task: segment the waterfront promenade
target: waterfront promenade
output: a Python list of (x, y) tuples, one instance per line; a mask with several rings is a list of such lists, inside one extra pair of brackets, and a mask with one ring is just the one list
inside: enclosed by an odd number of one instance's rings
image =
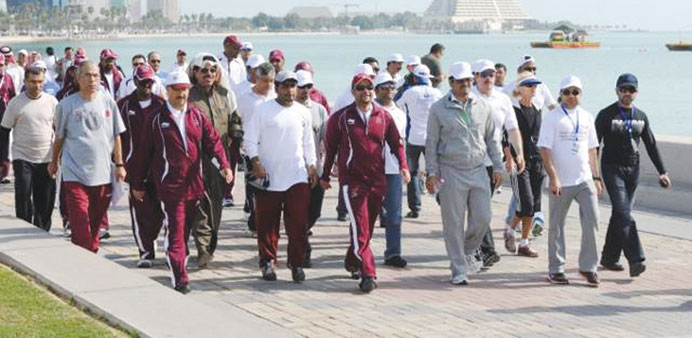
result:
[[(638, 279), (630, 279), (627, 272), (600, 271), (601, 284), (600, 288), (590, 288), (578, 275), (576, 269), (580, 236), (577, 208), (573, 205), (567, 227), (568, 276), (571, 282), (567, 287), (547, 284), (547, 231), (533, 242), (541, 257), (534, 259), (508, 255), (502, 246), (501, 231), (510, 191), (506, 188), (493, 201), (493, 230), (502, 260), (486, 272), (470, 276), (470, 286), (453, 286), (448, 281), (450, 274), (441, 229), (439, 209), (429, 194), (424, 196), (422, 217), (415, 220), (403, 219), (403, 255), (410, 265), (402, 271), (382, 265), (384, 246), (384, 228), (376, 228), (372, 246), (377, 259), (379, 288), (369, 295), (362, 294), (343, 268), (343, 257), (348, 244), (348, 223), (335, 220), (336, 191), (327, 192), (322, 218), (313, 230), (313, 269), (306, 269), (307, 280), (301, 284), (291, 282), (290, 271), (285, 268), (286, 235), (280, 239), (278, 281), (268, 282), (261, 280), (257, 262), (256, 240), (245, 231), (242, 206), (224, 209), (219, 246), (216, 257), (207, 270), (198, 270), (192, 256), (189, 265), (193, 291), (184, 299), (221, 312), (217, 318), (226, 318), (228, 326), (244, 327), (242, 331), (228, 332), (227, 336), (247, 335), (249, 325), (257, 325), (257, 335), (267, 334), (267, 327), (286, 333), (314, 337), (443, 337), (514, 336), (605, 337), (692, 336), (692, 220), (646, 212), (635, 212), (647, 258), (647, 271)], [(147, 277), (156, 282), (155, 288), (170, 289), (169, 274), (164, 264), (162, 248), (157, 252), (158, 258), (153, 269), (136, 269), (137, 251), (130, 229), (130, 217), (124, 201), (110, 210), (112, 238), (105, 241), (99, 255), (126, 268), (124, 272)], [(14, 198), (11, 186), (0, 186), (0, 230), (13, 213)], [(602, 205), (598, 246), (602, 246), (610, 210)], [(52, 233), (57, 236), (61, 231), (56, 209)], [(170, 295), (172, 300), (183, 297), (173, 292), (160, 292), (155, 296)], [(243, 201), (242, 189), (236, 189), (236, 201)], [(9, 240), (0, 232), (0, 245)], [(83, 274), (89, 274), (91, 267), (83, 266)], [(149, 299), (150, 302), (166, 302), (166, 299)], [(253, 317), (253, 322), (247, 322), (246, 317)], [(185, 313), (193, 318), (197, 313)]]

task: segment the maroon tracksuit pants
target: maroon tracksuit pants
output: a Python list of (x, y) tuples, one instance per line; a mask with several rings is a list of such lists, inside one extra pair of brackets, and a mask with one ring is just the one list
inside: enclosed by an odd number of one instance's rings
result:
[[(64, 220), (69, 220), (69, 215), (66, 197), (66, 193), (65, 182), (61, 180), (60, 184), (59, 195), (59, 208), (61, 216)], [(109, 229), (109, 224), (108, 215), (109, 214), (105, 213), (100, 225), (100, 229)]]
[(370, 247), (370, 243), (374, 228), (374, 224), (380, 212), (384, 194), (380, 188), (373, 188), (372, 186), (364, 184), (352, 184), (343, 186), (343, 193), (346, 206), (350, 219), (350, 245), (346, 255), (345, 266), (348, 271), (360, 271), (362, 278), (370, 277), (376, 279), (376, 274), (375, 261)]
[(156, 247), (155, 243), (163, 224), (163, 216), (161, 208), (161, 204), (156, 197), (155, 186), (148, 181), (145, 185), (145, 193), (142, 201), (139, 201), (130, 194), (129, 199), (129, 203), (133, 234), (139, 250), (139, 258), (153, 260), (155, 256)]
[(260, 263), (272, 262), (276, 264), (281, 215), (282, 209), (286, 232), (288, 236), (288, 267), (303, 267), (306, 253), (306, 243), (309, 200), (309, 185), (305, 183), (297, 183), (287, 190), (282, 192), (266, 191), (256, 192), (256, 223)]
[(110, 184), (95, 186), (86, 186), (77, 182), (64, 182), (65, 198), (69, 220), (72, 231), (71, 242), (93, 252), (97, 252), (99, 248), (99, 229), (107, 215), (107, 211), (111, 201), (112, 185)]
[(168, 201), (162, 201), (163, 207), (163, 224), (166, 230), (166, 236), (165, 245), (167, 253), (167, 262), (169, 267), (172, 272), (172, 282), (174, 286), (189, 284), (189, 278), (187, 272), (187, 258), (189, 253), (188, 242), (190, 235), (190, 231), (194, 221), (197, 211), (199, 200), (190, 200)]

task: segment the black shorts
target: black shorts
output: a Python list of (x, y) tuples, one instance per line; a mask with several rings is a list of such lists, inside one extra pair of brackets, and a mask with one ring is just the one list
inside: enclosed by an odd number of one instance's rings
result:
[(512, 189), (518, 202), (517, 206), (516, 215), (520, 217), (532, 217), (535, 212), (541, 211), (541, 191), (545, 175), (544, 176), (542, 162), (538, 160), (532, 161), (527, 161), (525, 170), (520, 174), (511, 176)]

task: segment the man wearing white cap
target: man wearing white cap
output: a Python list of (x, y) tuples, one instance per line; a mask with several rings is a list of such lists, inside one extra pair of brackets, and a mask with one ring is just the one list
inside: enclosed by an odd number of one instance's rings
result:
[(412, 180), (407, 187), (408, 206), (410, 210), (406, 216), (409, 218), (418, 218), (421, 208), (419, 168), (420, 156), (425, 153), (426, 135), (430, 107), (444, 95), (437, 89), (432, 87), (431, 82), (432, 76), (427, 66), (421, 64), (415, 68), (413, 73), (415, 85), (405, 92), (396, 102), (397, 106), (401, 108), (406, 114), (409, 120), (406, 137), (407, 143), (406, 152), (408, 164), (411, 171)]
[[(499, 143), (503, 137), (503, 132), (507, 132), (508, 138), (516, 153), (516, 163), (518, 163), (518, 168), (514, 168), (515, 160), (510, 152), (506, 152), (507, 158), (507, 166), (508, 174), (512, 174), (515, 170), (522, 173), (524, 166), (521, 135), (519, 131), (517, 120), (510, 98), (503, 93), (495, 89), (494, 85), (495, 81), (495, 63), (486, 59), (481, 59), (474, 62), (472, 68), (474, 75), (475, 85), (472, 92), (477, 98), (484, 101), (490, 105), (492, 112), (492, 117), (495, 123), (495, 138)], [(497, 253), (496, 253), (491, 229), (488, 229), (481, 247), (484, 257), (484, 265), (488, 266), (493, 264), (501, 259)], [(485, 164), (489, 176), (492, 180), (493, 170), (493, 164), (489, 156), (486, 156)], [(491, 196), (494, 192), (491, 181)], [(512, 242), (515, 240), (512, 236)]]
[[(402, 213), (402, 178), (399, 165), (396, 157), (392, 152), (389, 146), (385, 144), (385, 171), (387, 183), (387, 190), (384, 196), (380, 221), (381, 226), (385, 227), (386, 243), (386, 249), (384, 253), (385, 261), (385, 265), (401, 268), (405, 267), (407, 264), (406, 260), (401, 257), (401, 235)], [(396, 83), (389, 73), (382, 72), (375, 77), (375, 92), (376, 96), (375, 103), (385, 109), (392, 117), (402, 140), (402, 145), (407, 123), (406, 114), (394, 104), (393, 99), (395, 91)]]
[(258, 234), (259, 263), (263, 279), (269, 281), (277, 280), (274, 265), (276, 264), (281, 215), (283, 211), (285, 228), (288, 238), (288, 265), (292, 271), (292, 278), (296, 283), (306, 280), (303, 268), (305, 259), (310, 187), (318, 184), (314, 138), (310, 113), (306, 107), (295, 102), (297, 81), (296, 73), (281, 70), (276, 76), (275, 87), (277, 99), (263, 103), (257, 108), (248, 122), (244, 137), (244, 146), (252, 162), (252, 169), (255, 176), (267, 182), (266, 190), (256, 193), (256, 217)]
[(394, 101), (396, 101), (402, 96), (404, 92), (415, 84), (415, 77), (413, 74), (414, 69), (419, 65), (421, 65), (421, 58), (416, 55), (412, 55), (407, 57), (405, 61), (408, 73), (403, 77), (403, 81), (401, 85), (397, 87), (397, 93), (395, 94)]
[(223, 145), (212, 123), (202, 110), (195, 105), (187, 104), (191, 83), (186, 73), (178, 72), (169, 74), (166, 83), (168, 100), (164, 106), (152, 113), (145, 123), (141, 135), (139, 145), (134, 157), (130, 181), (133, 197), (142, 202), (145, 196), (145, 181), (150, 178), (156, 183), (157, 198), (162, 202), (166, 239), (167, 263), (172, 273), (171, 280), (175, 289), (184, 294), (190, 292), (190, 282), (187, 271), (188, 243), (190, 232), (194, 224), (200, 201), (206, 191), (202, 177), (202, 153), (213, 156), (219, 165), (219, 170), (224, 178), (225, 183), (229, 183), (233, 175), (228, 163)]
[[(539, 110), (548, 111), (555, 109), (558, 105), (557, 101), (556, 101), (545, 83), (541, 83), (537, 88), (536, 94), (532, 100), (533, 105)], [(535, 76), (537, 72), (537, 64), (535, 58), (529, 54), (520, 56), (517, 69), (517, 74), (527, 71), (532, 72)], [(504, 93), (513, 98), (513, 92), (515, 88), (515, 81), (511, 81), (504, 87)], [(517, 106), (519, 105), (517, 100), (513, 99), (513, 105)]]
[[(296, 72), (297, 82), (297, 92), (296, 101), (305, 106), (310, 112), (315, 149), (317, 176), (322, 175), (323, 167), (325, 131), (326, 127), (325, 123), (328, 115), (325, 106), (311, 100), (310, 94), (314, 84), (312, 73), (305, 70), (300, 70)], [(311, 229), (319, 218), (321, 214), (321, 210), (324, 196), (324, 189), (318, 184), (311, 187), (310, 196), (310, 202), (308, 212), (308, 224), (306, 240), (306, 252), (305, 267), (311, 267), (311, 246), (309, 242), (309, 236), (312, 234)]]
[(260, 65), (265, 62), (265, 58), (260, 54), (252, 54), (245, 63), (247, 75), (247, 79), (236, 86), (234, 92), (238, 98), (239, 98), (251, 89), (257, 80), (257, 76), (254, 70)]
[(404, 60), (402, 54), (394, 53), (389, 56), (387, 60), (387, 65), (386, 72), (389, 73), (392, 78), (395, 82), (397, 88), (403, 85), (404, 78), (400, 74), (403, 64)]
[(43, 71), (45, 75), (45, 80), (43, 84), (43, 92), (44, 92), (53, 96), (57, 95), (57, 93), (60, 89), (60, 87), (55, 81), (54, 83), (53, 77), (48, 76), (48, 67), (45, 62), (41, 60), (37, 60), (31, 64), (28, 68), (36, 68)]
[(240, 54), (243, 61), (247, 64), (248, 61), (250, 56), (253, 55), (253, 50), (254, 48), (252, 43), (250, 42), (242, 42), (241, 47)]
[[(426, 186), (430, 193), (438, 192), (442, 215), (443, 229), (447, 252), (451, 262), (452, 277), (451, 283), (455, 285), (467, 285), (467, 270), (478, 273), (482, 265), (481, 257), (476, 253), (491, 221), (490, 188), (485, 166), (486, 153), (493, 163), (493, 181), (495, 188), (501, 184), (502, 174), (501, 145), (494, 135), (496, 128), (490, 105), (471, 93), (472, 74), (470, 65), (465, 62), (457, 62), (451, 68), (449, 74), (450, 92), (431, 107), (427, 131), (426, 152), (426, 164), (428, 175)], [(468, 228), (464, 230), (464, 218), (468, 210)]]
[(597, 162), (599, 146), (593, 116), (579, 105), (582, 94), (582, 82), (575, 76), (568, 76), (562, 80), (560, 86), (562, 103), (559, 107), (544, 115), (537, 146), (541, 148), (541, 153), (544, 166), (549, 178), (549, 275), (548, 280), (555, 284), (569, 284), (565, 273), (566, 257), (564, 228), (568, 211), (573, 200), (576, 200), (580, 208), (580, 220), (582, 233), (579, 260), (579, 272), (589, 285), (596, 287), (600, 282), (596, 273), (598, 262), (598, 254), (596, 246), (596, 235), (598, 224), (598, 199), (602, 193), (601, 179)]
[(189, 66), (189, 63), (185, 60), (187, 59), (187, 55), (186, 51), (182, 49), (178, 49), (178, 50), (176, 54), (176, 60), (170, 68), (166, 74), (169, 74), (175, 72), (185, 72)]

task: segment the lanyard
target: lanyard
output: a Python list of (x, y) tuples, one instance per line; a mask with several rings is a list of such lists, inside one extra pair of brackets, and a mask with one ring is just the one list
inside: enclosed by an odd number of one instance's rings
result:
[(632, 111), (630, 117), (628, 118), (625, 113), (622, 107), (618, 104), (619, 112), (619, 113), (627, 131), (628, 135), (630, 139), (634, 137), (632, 133), (633, 129), (633, 119), (636, 113), (636, 107), (632, 106)]
[(561, 107), (564, 113), (568, 118), (572, 125), (574, 126), (575, 130), (575, 140), (578, 140), (579, 130), (579, 114), (577, 109), (575, 107), (575, 113), (577, 117), (576, 120), (576, 125), (575, 123), (569, 115), (567, 111), (564, 106), (565, 105), (561, 105)]

